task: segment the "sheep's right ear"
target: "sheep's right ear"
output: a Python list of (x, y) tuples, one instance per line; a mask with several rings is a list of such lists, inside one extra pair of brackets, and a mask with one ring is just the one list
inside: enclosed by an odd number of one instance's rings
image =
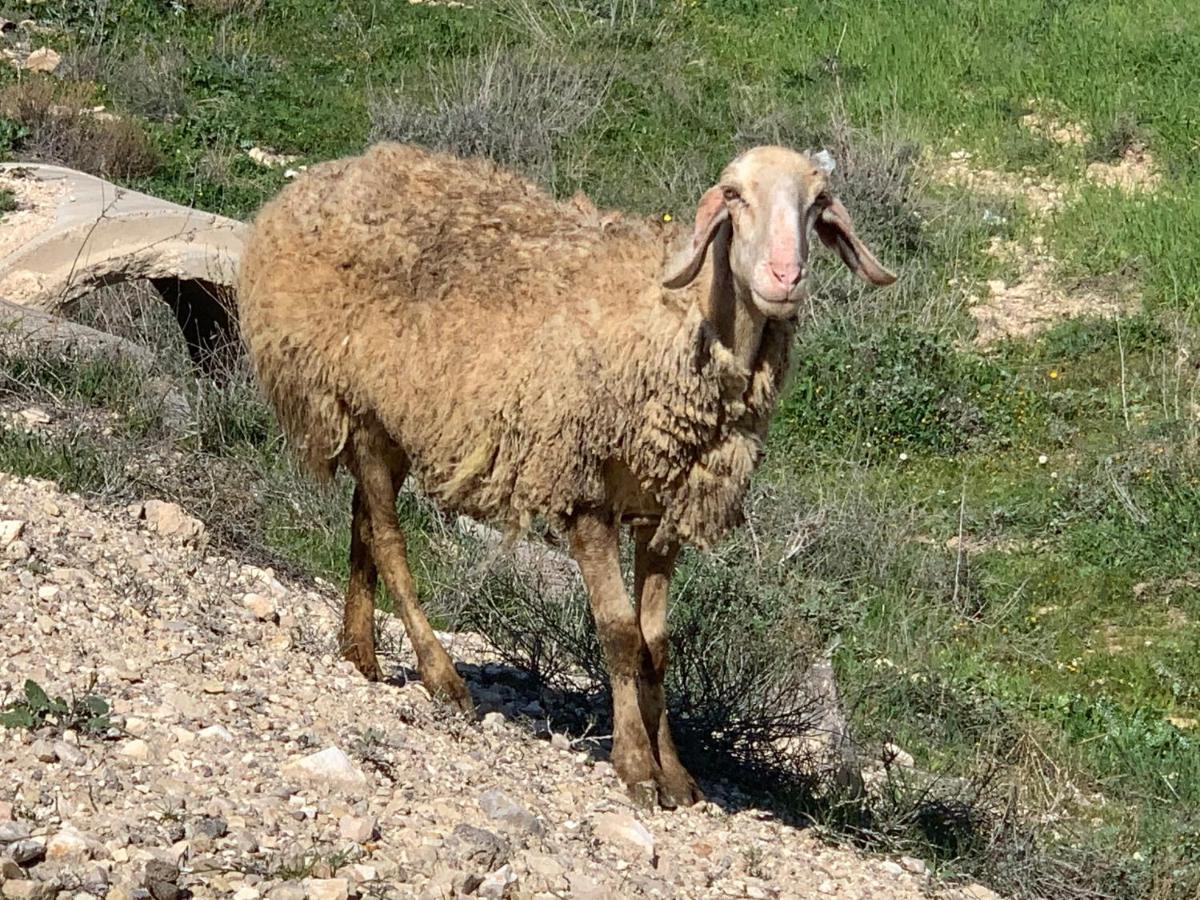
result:
[(711, 188), (702, 196), (697, 207), (693, 235), (690, 252), (682, 253), (682, 261), (676, 264), (674, 272), (664, 279), (662, 286), (673, 289), (685, 287), (693, 281), (702, 267), (709, 246), (729, 217), (729, 213), (724, 201), (722, 188), (718, 185)]

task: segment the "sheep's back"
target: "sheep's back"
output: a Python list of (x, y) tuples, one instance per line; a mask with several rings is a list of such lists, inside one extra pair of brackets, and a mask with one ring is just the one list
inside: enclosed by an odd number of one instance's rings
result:
[[(307, 183), (298, 183), (283, 192), (277, 201), (300, 229), (310, 265), (339, 271), (344, 288), (379, 302), (428, 303), (449, 298), (483, 308), (508, 310), (521, 305), (545, 306), (568, 293), (582, 271), (592, 267), (608, 247), (604, 231), (575, 205), (560, 203), (515, 174), (483, 160), (466, 160), (395, 144), (381, 144), (356, 159), (325, 164), (309, 174)], [(520, 291), (521, 286), (536, 291), (535, 297)]]

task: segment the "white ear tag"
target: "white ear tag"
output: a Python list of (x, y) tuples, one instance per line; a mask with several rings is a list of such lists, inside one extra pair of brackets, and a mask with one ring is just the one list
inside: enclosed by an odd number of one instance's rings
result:
[(826, 149), (822, 149), (811, 156), (812, 161), (827, 175), (832, 174), (836, 167), (836, 163), (830, 152)]

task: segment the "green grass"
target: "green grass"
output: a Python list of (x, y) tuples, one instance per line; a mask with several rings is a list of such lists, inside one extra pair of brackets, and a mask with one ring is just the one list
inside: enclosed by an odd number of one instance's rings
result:
[[(483, 148), (540, 177), (561, 195), (583, 187), (599, 202), (681, 217), (735, 151), (760, 140), (831, 148), (838, 161), (839, 190), (867, 238), (902, 279), (885, 293), (858, 289), (822, 251), (816, 263), (821, 296), (797, 342), (795, 367), (753, 500), (754, 524), (712, 555), (686, 554), (676, 586), (676, 658), (700, 660), (675, 676), (675, 696), (706, 729), (762, 717), (764, 703), (796, 686), (782, 671), (836, 641), (835, 663), (863, 742), (896, 741), (946, 777), (989, 775), (1024, 825), (973, 825), (973, 842), (925, 837), (943, 865), (1027, 896), (1194, 897), (1200, 883), (1200, 688), (1200, 455), (1196, 450), (1200, 188), (1196, 65), (1200, 24), (1192, 4), (1169, 0), (1141, 4), (1060, 0), (898, 2), (504, 0), (470, 9), (353, 1), (235, 4), (48, 0), (36, 9), (78, 90), (129, 116), (154, 144), (154, 169), (133, 187), (242, 218), (286, 182), (244, 155), (254, 145), (301, 156), (296, 165), (359, 151), (372, 135), (402, 133), (450, 148)], [(192, 429), (171, 435), (125, 373), (6, 358), (0, 395), (117, 413), (115, 442), (82, 426), (40, 435), (0, 429), (0, 468), (59, 478), (66, 487), (115, 498), (153, 490), (196, 506), (223, 540), (337, 581), (345, 574), (348, 487), (313, 489), (298, 477), (268, 413), (243, 386), (222, 393), (195, 383)], [(987, 278), (1017, 279), (1020, 268), (986, 254), (991, 239), (1028, 243), (1043, 236), (1060, 283), (1113, 285), (1132, 301), (1122, 320), (1085, 319), (978, 352), (967, 305)], [(489, 615), (511, 611), (528, 588), (447, 556), (447, 530), (426, 507), (405, 501), (419, 583), (452, 624), (468, 597), (487, 598)], [(1063, 183), (1069, 201), (1045, 221), (1017, 198), (968, 194), (930, 179), (928, 170), (957, 148), (972, 151), (975, 164)], [(1089, 184), (1084, 167), (1142, 142), (1163, 179), (1149, 196)], [(1032, 108), (1084, 127), (1092, 140), (1065, 148), (1029, 132), (1019, 121)], [(19, 155), (36, 151), (37, 128), (0, 109), (0, 144)], [(135, 462), (147, 445), (182, 450), (184, 462), (164, 476)], [(917, 841), (900, 800), (890, 820), (876, 809), (875, 833)], [(838, 811), (804, 801), (796, 807), (846, 829)], [(560, 635), (584, 658), (595, 647), (565, 625)], [(478, 84), (486, 72), (514, 90), (486, 96)], [(555, 614), (526, 605), (524, 624)], [(176, 353), (168, 371), (193, 378)], [(26, 76), (3, 68), (0, 87)]]
[[(966, 554), (965, 607), (931, 611), (904, 580), (874, 590), (841, 632), (850, 636), (840, 656), (849, 682), (877, 688), (880, 671), (888, 683), (882, 691), (865, 690), (862, 722), (878, 739), (891, 735), (926, 758), (960, 767), (983, 742), (997, 739), (996, 717), (1015, 738), (996, 752), (1023, 775), (1016, 780), (1024, 791), (1044, 779), (1045, 758), (1054, 760), (1053, 791), (1077, 790), (1103, 799), (1089, 806), (1067, 803), (1082, 820), (1075, 840), (1111, 841), (1127, 859), (1150, 860), (1163, 871), (1142, 873), (1139, 892), (1156, 879), (1185, 897), (1196, 879), (1197, 791), (1200, 787), (1200, 696), (1194, 687), (1200, 674), (1200, 590), (1194, 563), (1200, 546), (1200, 464), (1195, 451), (1194, 420), (1180, 421), (1162, 379), (1163, 351), (1180, 349), (1147, 318), (1125, 323), (1126, 391), (1121, 397), (1118, 341), (1112, 323), (1063, 326), (1018, 357), (1014, 347), (1005, 361), (1015, 374), (1006, 395), (1008, 405), (1034, 396), (1041, 410), (1025, 427), (1010, 430), (1008, 417), (990, 430), (1000, 441), (948, 455), (943, 446), (931, 445), (899, 464), (894, 451), (867, 481), (870, 491), (894, 503), (920, 503), (929, 535), (937, 545), (958, 534), (959, 517), (977, 545)], [(870, 402), (861, 411), (874, 429), (889, 418)], [(922, 433), (908, 422), (906, 435)]]

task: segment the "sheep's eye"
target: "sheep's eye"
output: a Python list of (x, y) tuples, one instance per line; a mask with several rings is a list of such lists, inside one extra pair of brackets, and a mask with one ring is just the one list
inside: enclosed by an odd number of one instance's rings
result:
[(730, 187), (723, 187), (723, 193), (724, 199), (728, 202), (739, 201), (741, 198), (740, 192), (736, 188)]

